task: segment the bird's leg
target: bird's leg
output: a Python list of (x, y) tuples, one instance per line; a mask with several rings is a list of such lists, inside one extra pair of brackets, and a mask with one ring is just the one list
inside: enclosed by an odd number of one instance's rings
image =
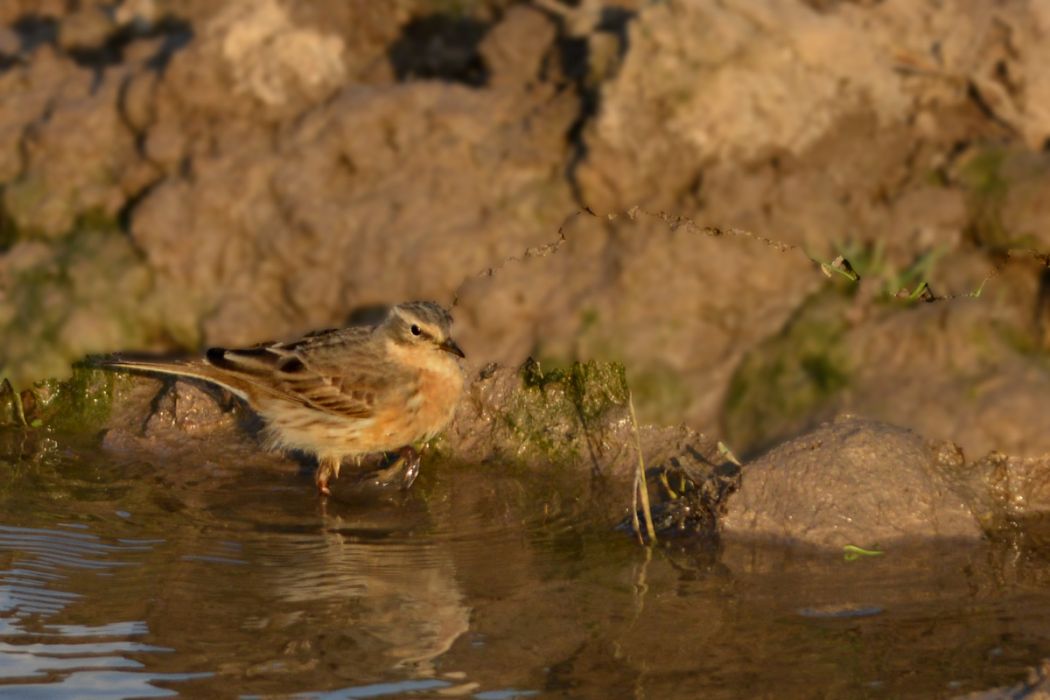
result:
[(149, 423), (163, 410), (162, 403), (166, 398), (171, 397), (171, 409), (172, 421), (174, 421), (177, 413), (177, 392), (175, 389), (177, 378), (170, 376), (161, 376), (162, 386), (153, 397), (150, 403), (149, 410), (145, 416), (140, 427), (140, 433), (145, 436), (149, 428)]
[(402, 470), (406, 461), (399, 450), (398, 456), (394, 461), (387, 466), (371, 473), (369, 477), (376, 483), (383, 485), (388, 485)]
[(315, 475), (315, 481), (320, 495), (325, 496), (331, 495), (328, 483), (331, 478), (338, 478), (341, 463), (341, 459), (330, 457), (319, 457), (319, 463)]

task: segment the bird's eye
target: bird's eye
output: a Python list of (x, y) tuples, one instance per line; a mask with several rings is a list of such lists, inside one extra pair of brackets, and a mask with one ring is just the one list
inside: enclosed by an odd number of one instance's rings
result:
[(410, 329), (411, 333), (415, 336), (417, 336), (421, 335), (421, 330), (419, 326), (415, 324), (413, 324)]

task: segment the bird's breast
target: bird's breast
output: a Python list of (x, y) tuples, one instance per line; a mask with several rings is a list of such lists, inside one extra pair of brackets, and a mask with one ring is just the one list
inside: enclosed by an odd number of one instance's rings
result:
[(418, 429), (416, 439), (428, 439), (443, 429), (451, 419), (461, 396), (464, 382), (463, 374), (457, 364), (450, 368), (424, 369), (420, 370), (416, 384), (416, 389), (409, 397), (405, 405), (406, 412), (414, 415)]

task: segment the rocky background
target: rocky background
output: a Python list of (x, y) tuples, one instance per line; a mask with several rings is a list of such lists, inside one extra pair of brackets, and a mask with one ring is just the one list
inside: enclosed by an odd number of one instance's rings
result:
[[(454, 304), (458, 339), (475, 367), (536, 357), (544, 367), (592, 358), (623, 360), (642, 421), (686, 424), (724, 439), (744, 457), (846, 410), (957, 442), (970, 458), (998, 449), (1019, 457), (1050, 452), (1050, 435), (1039, 420), (1050, 411), (1050, 272), (1050, 4), (1033, 0), (728, 0), (716, 4), (697, 0), (388, 0), (225, 0), (3, 0), (0, 9), (0, 370), (16, 387), (69, 373), (70, 363), (92, 352), (196, 350), (205, 345), (249, 343), (342, 323), (364, 308), (415, 297)], [(860, 276), (856, 282), (831, 263), (841, 254)]]

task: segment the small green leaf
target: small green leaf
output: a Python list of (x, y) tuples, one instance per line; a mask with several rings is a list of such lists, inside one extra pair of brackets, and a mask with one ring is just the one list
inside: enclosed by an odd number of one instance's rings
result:
[(874, 557), (883, 555), (884, 551), (866, 549), (853, 545), (846, 545), (843, 547), (844, 553), (844, 559), (847, 561), (853, 561), (861, 557)]
[(722, 441), (718, 441), (717, 446), (719, 453), (731, 463), (739, 467), (743, 466), (730, 448)]

